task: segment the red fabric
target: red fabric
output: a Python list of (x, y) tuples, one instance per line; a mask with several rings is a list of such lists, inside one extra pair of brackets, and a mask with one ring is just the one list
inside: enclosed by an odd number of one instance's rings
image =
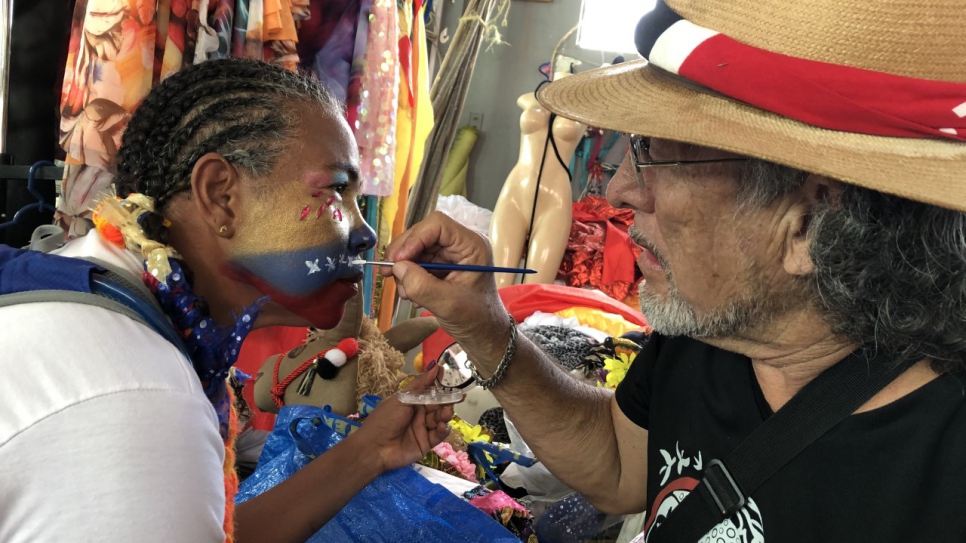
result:
[(415, 107), (415, 100), (412, 91), (413, 86), (412, 77), (412, 73), (410, 64), (412, 55), (412, 44), (409, 36), (402, 36), (398, 42), (400, 76), (405, 83), (403, 86), (405, 90), (408, 103), (411, 109)]
[(239, 370), (253, 377), (244, 387), (241, 394), (252, 411), (252, 417), (247, 425), (257, 430), (271, 431), (275, 421), (275, 414), (263, 412), (257, 408), (254, 399), (254, 379), (264, 362), (269, 359), (281, 353), (286, 353), (297, 346), (303, 344), (307, 336), (307, 328), (301, 327), (270, 327), (252, 330), (248, 335), (243, 344), (237, 360), (234, 366)]
[[(537, 311), (552, 313), (572, 307), (587, 307), (618, 315), (630, 322), (643, 327), (648, 324), (642, 313), (622, 303), (596, 291), (553, 284), (520, 284), (506, 287), (498, 291), (505, 307), (516, 322), (521, 322)], [(423, 363), (437, 359), (442, 352), (456, 341), (444, 330), (440, 329), (423, 342)], [(432, 316), (431, 312), (426, 311), (421, 316)]]
[(687, 57), (679, 69), (679, 75), (728, 96), (768, 111), (812, 125), (829, 129), (883, 136), (914, 137), (940, 137), (966, 141), (966, 83), (925, 80), (792, 57), (755, 48), (719, 34), (704, 41)]
[(612, 208), (603, 197), (592, 196), (573, 204), (573, 221), (569, 243), (558, 273), (570, 286), (580, 287), (589, 286), (600, 290), (616, 300), (624, 300), (635, 288), (641, 279), (635, 263), (642, 250), (630, 238), (627, 231), (633, 221), (634, 211)]

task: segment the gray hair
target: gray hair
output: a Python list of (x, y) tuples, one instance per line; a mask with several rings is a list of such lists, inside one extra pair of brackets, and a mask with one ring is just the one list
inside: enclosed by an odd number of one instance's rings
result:
[[(836, 201), (820, 204), (814, 212), (809, 228), (809, 249), (816, 270), (810, 279), (818, 306), (826, 311), (826, 319), (834, 332), (852, 340), (875, 346), (896, 359), (931, 359), (936, 372), (966, 369), (966, 213), (914, 201), (849, 184), (844, 184)], [(755, 159), (742, 166), (739, 205), (764, 206), (801, 185), (809, 173)]]

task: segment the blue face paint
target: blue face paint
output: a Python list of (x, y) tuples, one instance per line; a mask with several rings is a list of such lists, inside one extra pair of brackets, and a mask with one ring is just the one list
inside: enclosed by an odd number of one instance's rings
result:
[(337, 245), (318, 246), (294, 251), (276, 252), (253, 255), (237, 256), (233, 259), (233, 264), (242, 267), (251, 274), (260, 278), (275, 290), (288, 296), (297, 297), (306, 296), (339, 279), (359, 278), (363, 267), (351, 265), (351, 261), (358, 258), (358, 252), (350, 253), (346, 246), (341, 243)]

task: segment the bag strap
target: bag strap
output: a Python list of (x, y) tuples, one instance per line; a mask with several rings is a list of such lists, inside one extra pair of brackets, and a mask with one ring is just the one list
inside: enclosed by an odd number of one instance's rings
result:
[(911, 366), (913, 361), (896, 362), (880, 352), (870, 357), (866, 349), (859, 349), (818, 376), (755, 430), (722, 460), (714, 459), (708, 463), (702, 480), (694, 489), (667, 517), (649, 539), (649, 543), (694, 543), (722, 521), (740, 511), (750, 495), (813, 442), (854, 412)]
[[(190, 362), (192, 359), (184, 342), (162, 311), (160, 306), (144, 285), (135, 283), (127, 274), (105, 269), (105, 271), (91, 273), (91, 293), (66, 290), (34, 290), (0, 295), (0, 307), (29, 303), (57, 302), (72, 303), (95, 306), (124, 315), (152, 329), (179, 350)], [(100, 266), (105, 263), (92, 261)]]

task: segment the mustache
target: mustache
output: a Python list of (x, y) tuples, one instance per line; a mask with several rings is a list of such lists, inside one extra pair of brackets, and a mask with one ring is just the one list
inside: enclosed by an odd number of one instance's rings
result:
[(666, 259), (662, 253), (633, 225), (629, 227), (628, 232), (629, 237), (638, 245), (648, 250), (658, 261), (666, 272), (668, 269), (668, 264)]

